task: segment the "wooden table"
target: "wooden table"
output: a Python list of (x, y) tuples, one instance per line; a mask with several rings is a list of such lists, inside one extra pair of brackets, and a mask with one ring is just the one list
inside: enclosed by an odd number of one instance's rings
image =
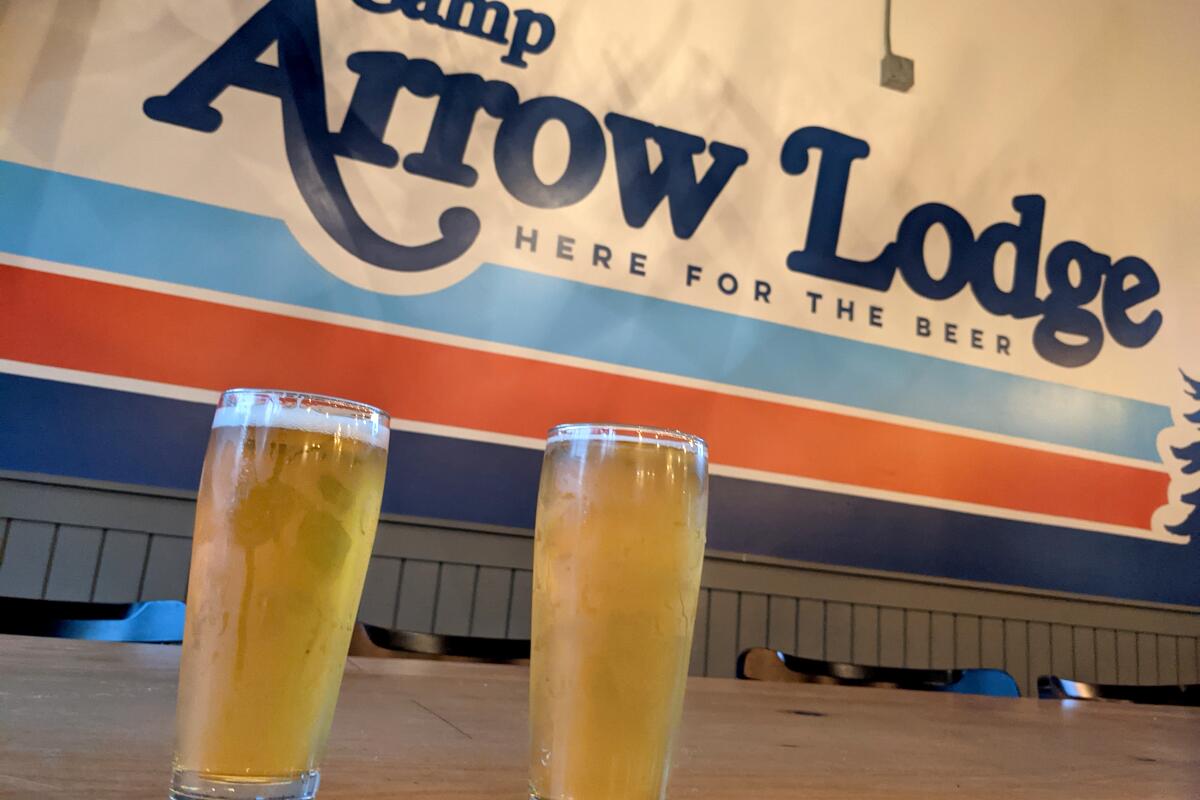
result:
[[(693, 679), (689, 685), (682, 741), (670, 787), (671, 798), (976, 798), (1167, 799), (1200, 798), (1200, 711), (1174, 708), (1071, 704), (1026, 699), (1010, 700), (883, 690)], [(0, 798), (88, 797), (97, 800), (164, 797), (170, 762), (178, 648), (0, 636)], [(519, 800), (525, 797), (526, 669), (416, 661), (352, 659), (347, 669), (322, 780), (321, 800), (389, 798)]]

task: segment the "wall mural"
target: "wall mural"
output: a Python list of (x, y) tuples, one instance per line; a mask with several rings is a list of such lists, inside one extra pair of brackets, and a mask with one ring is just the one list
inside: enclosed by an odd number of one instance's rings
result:
[(1102, 28), (1082, 30), (1069, 48), (1042, 48), (1036, 38), (1070, 22), (1051, 8), (1037, 35), (1023, 36), (1021, 15), (999, 3), (988, 32), (957, 9), (927, 31), (930, 8), (915, 2), (893, 32), (917, 60), (917, 85), (906, 95), (879, 87), (876, 8), (831, 9), (814, 0), (768, 15), (678, 2), (579, 4), (548, 0), (531, 9), (495, 0), (233, 0), (209, 4), (139, 0), (7, 5), (0, 34), (9, 61), (0, 106), (0, 469), (194, 489), (217, 391), (232, 385), (281, 386), (379, 403), (396, 418), (385, 512), (477, 523), (530, 527), (544, 430), (560, 420), (606, 420), (677, 427), (709, 438), (713, 463), (711, 546), (720, 550), (1135, 599), (1200, 606), (1200, 387), (1194, 349), (1200, 281), (1191, 262), (1196, 234), (1177, 210), (1195, 199), (1196, 158), (1154, 113), (1085, 120), (1108, 103), (1187, 86), (1149, 79), (1197, 67), (1191, 47), (1156, 46), (1126, 84), (1072, 84)]

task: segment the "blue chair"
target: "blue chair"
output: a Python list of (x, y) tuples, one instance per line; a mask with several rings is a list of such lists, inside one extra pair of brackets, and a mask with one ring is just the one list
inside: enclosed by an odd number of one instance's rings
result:
[(183, 641), (185, 604), (179, 601), (159, 600), (125, 604), (95, 603), (0, 597), (0, 633), (18, 635), (110, 641), (178, 644)]
[(1125, 702), (1162, 705), (1189, 706), (1195, 707), (1200, 706), (1200, 684), (1184, 685), (1117, 685), (1090, 683), (1066, 679), (1058, 676), (1049, 675), (1038, 677), (1038, 697), (1043, 699)]
[(1020, 697), (1020, 692), (1015, 680), (1005, 671), (993, 669), (934, 670), (867, 666), (802, 658), (766, 648), (753, 648), (742, 653), (738, 658), (737, 676), (742, 679), (802, 683), (819, 683), (854, 686), (868, 686), (951, 693), (983, 695), (997, 697)]

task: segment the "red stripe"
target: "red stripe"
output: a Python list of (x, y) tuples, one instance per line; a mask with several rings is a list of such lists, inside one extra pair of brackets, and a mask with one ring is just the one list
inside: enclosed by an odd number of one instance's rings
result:
[[(5, 320), (0, 329), (0, 358), (215, 390), (234, 385), (272, 385), (351, 397), (380, 405), (398, 417), (471, 429), (540, 438), (551, 424), (566, 420), (601, 419), (681, 428), (707, 437), (716, 463), (879, 489), (1146, 529), (1154, 509), (1165, 502), (1168, 477), (1162, 472), (956, 435), (518, 357), (508, 356), (0, 265), (0, 299)], [(799, 535), (806, 521), (796, 520)]]

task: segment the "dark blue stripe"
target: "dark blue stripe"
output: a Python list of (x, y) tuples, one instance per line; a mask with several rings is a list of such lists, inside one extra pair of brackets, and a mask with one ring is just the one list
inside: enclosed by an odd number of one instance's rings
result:
[[(194, 491), (198, 487), (214, 409), (211, 405), (23, 377), (0, 373), (0, 469), (58, 475)], [(440, 437), (392, 431), (383, 511), (390, 513), (520, 527), (532, 527), (542, 452)], [(527, 491), (512, 491), (514, 484), (527, 487)]]
[(708, 539), (713, 548), (839, 565), (1127, 599), (1200, 606), (1200, 536), (1186, 546), (1025, 522), (729, 478), (713, 478)]
[[(832, 564), (1130, 599), (1200, 606), (1200, 541), (1182, 546), (722, 477), (712, 478), (709, 542), (711, 548)], [(193, 490), (197, 484), (212, 412), (212, 406), (0, 374), (0, 468)], [(384, 509), (389, 513), (531, 528), (542, 453), (525, 449), (394, 431)]]

